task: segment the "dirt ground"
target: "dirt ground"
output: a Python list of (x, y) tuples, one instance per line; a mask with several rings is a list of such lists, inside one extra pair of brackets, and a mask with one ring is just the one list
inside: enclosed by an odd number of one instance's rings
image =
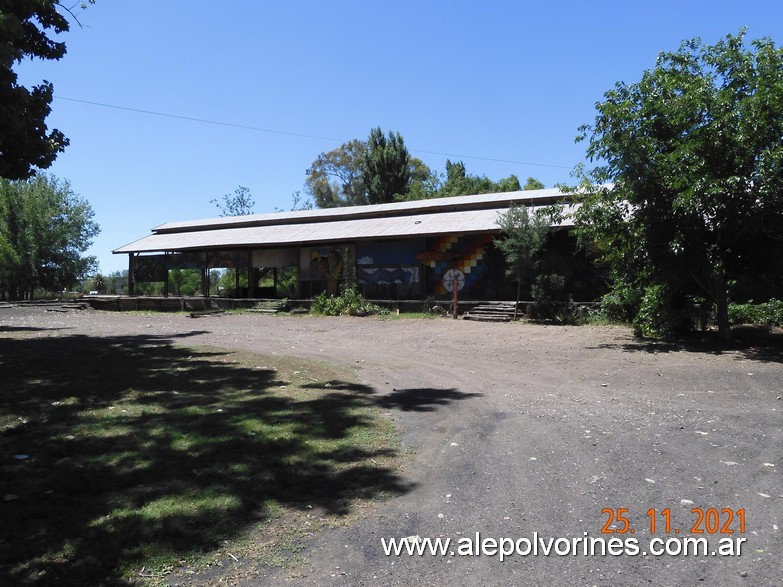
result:
[[(779, 346), (748, 346), (722, 350), (708, 342), (672, 344), (639, 341), (626, 327), (566, 327), (428, 319), (324, 318), (230, 314), (192, 319), (186, 315), (94, 312), (52, 313), (40, 309), (0, 308), (0, 330), (26, 336), (157, 334), (190, 345), (207, 345), (323, 361), (351, 367), (357, 380), (378, 394), (386, 415), (397, 423), (406, 457), (402, 473), (408, 492), (377, 505), (353, 526), (322, 531), (302, 554), (309, 562), (251, 577), (242, 573), (242, 562), (227, 561), (224, 575), (211, 578), (226, 584), (271, 585), (783, 585), (783, 399), (783, 349)], [(502, 561), (486, 552), (460, 556), (455, 544), (477, 537), (481, 539), (560, 539), (615, 538), (637, 540), (640, 552), (585, 556), (579, 546), (566, 554), (511, 554)], [(452, 539), (452, 545), (445, 556), (385, 556), (380, 539), (411, 537)], [(707, 556), (652, 555), (651, 538), (678, 539), (684, 536), (705, 537), (710, 547)], [(714, 555), (721, 538), (746, 538), (737, 557)], [(627, 508), (628, 532), (611, 534), (625, 525), (616, 518), (618, 508)], [(693, 508), (716, 508), (715, 517), (699, 521)], [(740, 534), (738, 511), (744, 509), (746, 532)], [(651, 534), (649, 510), (655, 510), (657, 532)], [(663, 527), (668, 507), (672, 523), (668, 534)], [(194, 584), (208, 579), (192, 576)]]

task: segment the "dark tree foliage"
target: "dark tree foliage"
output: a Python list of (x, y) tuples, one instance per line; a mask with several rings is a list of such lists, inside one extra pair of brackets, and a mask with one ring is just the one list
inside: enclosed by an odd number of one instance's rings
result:
[(546, 187), (541, 181), (537, 179), (532, 177), (528, 177), (525, 184), (522, 188), (524, 190), (536, 190), (545, 189)]
[(37, 58), (57, 61), (66, 54), (65, 43), (51, 39), (50, 35), (69, 31), (69, 22), (59, 10), (64, 10), (59, 3), (51, 0), (0, 0), (0, 177), (8, 179), (25, 179), (35, 174), (35, 168), (47, 169), (70, 142), (57, 128), (49, 131), (45, 121), (51, 110), (50, 105), (53, 95), (53, 85), (46, 81), (29, 89), (19, 85), (13, 68), (25, 59)]
[(364, 184), (367, 194), (368, 203), (373, 204), (392, 202), (402, 197), (407, 193), (410, 180), (410, 155), (399, 132), (390, 131), (386, 137), (380, 128), (376, 128), (371, 131), (368, 141), (366, 153), (362, 170)]
[(647, 289), (651, 296), (641, 304), (653, 314), (674, 318), (698, 296), (704, 296), (715, 304), (720, 336), (729, 337), (727, 307), (733, 283), (769, 266), (769, 250), (780, 250), (783, 220), (783, 52), (767, 39), (754, 41), (747, 48), (744, 30), (736, 36), (729, 35), (714, 45), (706, 45), (697, 39), (684, 42), (677, 52), (660, 54), (654, 69), (645, 71), (640, 82), (632, 84), (618, 83), (596, 107), (598, 112), (593, 125), (583, 127), (581, 139), (589, 139), (588, 156), (602, 164), (587, 175), (590, 183), (610, 186), (591, 190), (580, 211), (581, 234), (611, 266), (620, 283)]
[(495, 182), (485, 176), (477, 176), (468, 174), (465, 165), (462, 161), (454, 162), (446, 160), (446, 180), (438, 192), (439, 197), (493, 193), (516, 191), (521, 190), (518, 178), (514, 174)]
[(517, 282), (517, 289), (514, 319), (517, 319), (517, 308), (520, 298), (522, 283), (527, 273), (534, 268), (538, 256), (544, 247), (549, 230), (551, 219), (547, 211), (540, 213), (533, 212), (530, 207), (522, 205), (512, 205), (505, 214), (500, 215), (498, 222), (502, 234), (494, 240), (495, 245), (504, 255), (506, 262), (506, 276)]

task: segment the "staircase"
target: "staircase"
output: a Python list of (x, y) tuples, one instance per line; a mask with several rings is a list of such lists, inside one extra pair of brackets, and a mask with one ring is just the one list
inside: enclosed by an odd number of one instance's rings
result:
[(288, 305), (287, 300), (269, 299), (271, 300), (264, 300), (257, 302), (253, 308), (248, 309), (249, 312), (272, 314), (278, 313), (288, 309)]
[[(514, 318), (514, 312), (515, 302), (510, 302), (500, 301), (498, 302), (489, 302), (478, 305), (467, 312), (463, 315), (463, 320), (469, 320), (491, 322), (511, 322)], [(525, 315), (524, 308), (521, 303), (518, 312), (518, 318)]]

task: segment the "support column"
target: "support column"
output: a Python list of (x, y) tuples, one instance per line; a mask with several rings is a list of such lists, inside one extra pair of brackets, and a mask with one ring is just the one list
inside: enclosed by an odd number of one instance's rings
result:
[(164, 269), (165, 273), (164, 286), (163, 292), (164, 298), (168, 298), (169, 294), (169, 266), (168, 259), (169, 253), (164, 253)]
[(133, 297), (134, 293), (133, 267), (133, 258), (134, 254), (130, 252), (129, 257), (128, 280), (128, 295)]
[(253, 265), (253, 252), (251, 249), (248, 254), (249, 259), (248, 260), (247, 274), (248, 284), (248, 298), (255, 298), (255, 289), (256, 285), (255, 280), (255, 273)]

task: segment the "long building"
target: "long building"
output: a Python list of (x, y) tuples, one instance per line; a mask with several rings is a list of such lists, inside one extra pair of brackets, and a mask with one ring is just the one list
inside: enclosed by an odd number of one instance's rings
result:
[[(457, 276), (461, 299), (484, 300), (514, 299), (515, 287), (505, 276), (505, 259), (492, 242), (500, 232), (498, 220), (514, 203), (536, 208), (556, 204), (568, 207), (566, 196), (558, 188), (465, 196), (373, 205), (262, 214), (167, 223), (154, 228), (151, 234), (112, 252), (129, 255), (129, 293), (138, 282), (164, 282), (168, 291), (169, 270), (198, 269), (202, 276), (202, 295), (210, 296), (220, 292), (210, 292), (208, 275), (212, 269), (229, 268), (237, 270), (237, 287), (227, 294), (237, 297), (310, 298), (322, 292), (335, 293), (350, 271), (354, 271), (359, 290), (369, 299), (410, 300), (447, 296), (452, 283), (443, 280)], [(578, 250), (569, 229), (573, 224), (568, 218), (553, 228), (542, 262), (535, 271), (565, 275), (569, 291), (577, 301), (593, 300), (601, 284), (594, 267)]]

